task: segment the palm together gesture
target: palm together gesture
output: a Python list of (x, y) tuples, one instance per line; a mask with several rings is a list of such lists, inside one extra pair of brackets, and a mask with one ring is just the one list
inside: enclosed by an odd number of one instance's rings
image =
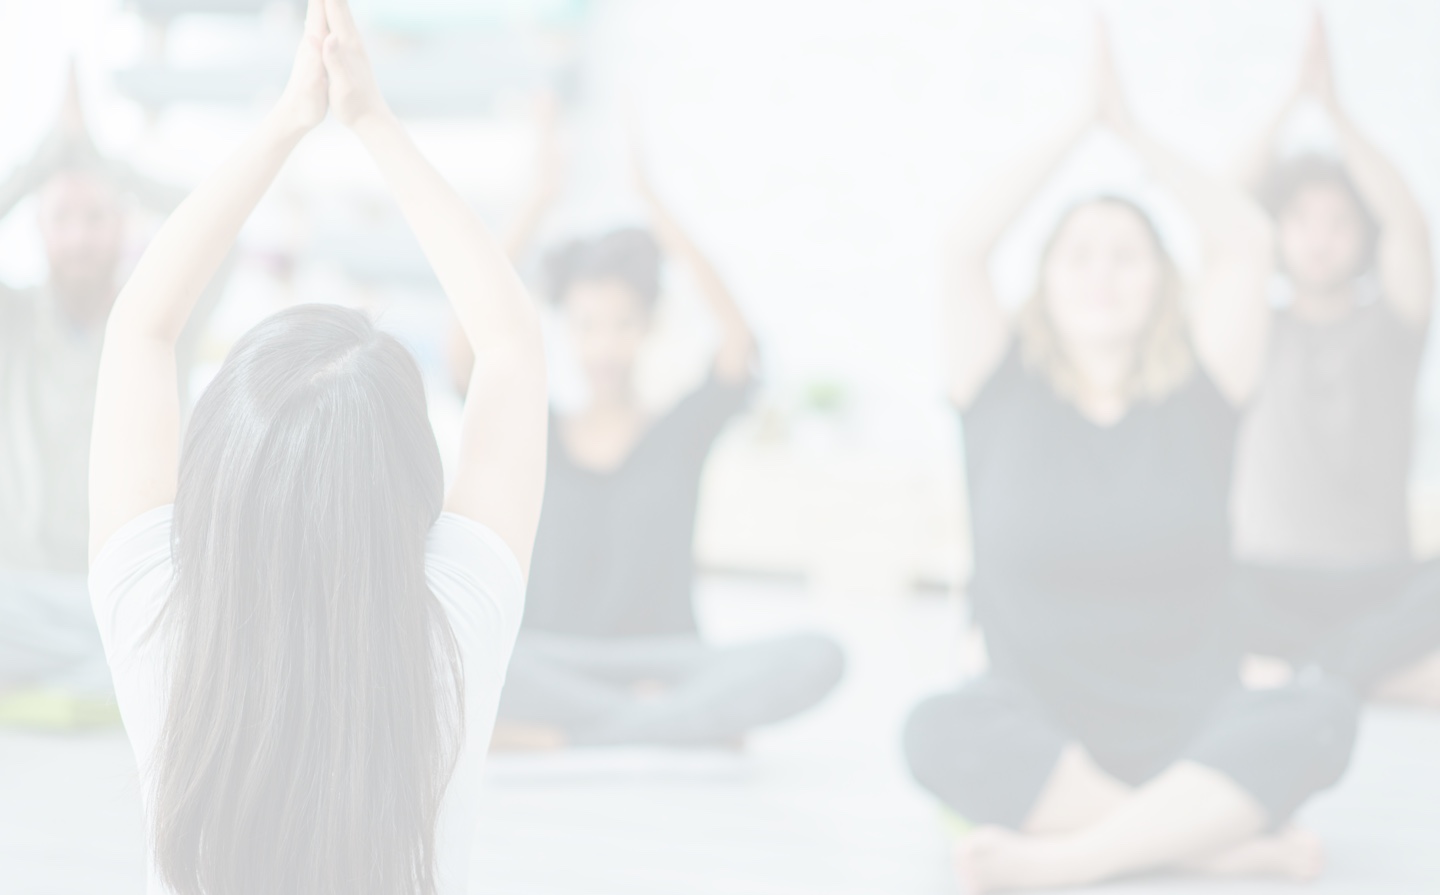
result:
[(342, 123), (354, 129), (371, 116), (385, 113), (387, 108), (376, 83), (371, 65), (347, 0), (308, 0), (303, 39), (280, 104), (291, 124), (304, 132), (319, 125), (331, 110)]
[(1300, 73), (1293, 100), (1308, 94), (1317, 100), (1328, 109), (1335, 109), (1338, 104), (1335, 90), (1327, 35), (1323, 19), (1317, 10), (1312, 24)]
[(1135, 131), (1134, 121), (1116, 67), (1108, 31), (1105, 21), (1097, 17), (1095, 40), (1095, 58), (1092, 88), (1092, 113), (1097, 121), (1105, 125), (1122, 137), (1130, 137)]

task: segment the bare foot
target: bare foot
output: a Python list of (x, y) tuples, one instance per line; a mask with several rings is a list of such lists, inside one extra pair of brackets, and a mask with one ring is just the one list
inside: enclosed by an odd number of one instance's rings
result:
[(1101, 876), (1082, 855), (1075, 850), (1067, 838), (1027, 835), (997, 827), (982, 827), (959, 840), (956, 853), (956, 868), (962, 890), (968, 894), (1007, 890), (1045, 888), (1078, 885), (1097, 881)]
[[(996, 827), (984, 827), (961, 839), (956, 851), (956, 868), (962, 891), (970, 895), (1004, 890), (1053, 888), (1092, 884), (1108, 876), (1092, 857), (1080, 851), (1072, 837), (1027, 835)], [(1301, 881), (1316, 879), (1323, 868), (1323, 848), (1318, 837), (1306, 831), (1290, 829), (1273, 836), (1252, 839), (1206, 859), (1187, 862), (1178, 869), (1215, 876), (1236, 877), (1276, 877)]]
[(1318, 837), (1308, 831), (1292, 828), (1271, 836), (1254, 838), (1224, 851), (1213, 857), (1187, 864), (1186, 869), (1209, 875), (1229, 877), (1278, 877), (1300, 881), (1309, 881), (1318, 877), (1323, 869), (1324, 861), (1323, 845)]
[(548, 726), (515, 721), (497, 720), (494, 729), (490, 746), (490, 752), (551, 751), (566, 748), (567, 742), (564, 733), (558, 728)]
[(651, 679), (641, 679), (632, 683), (630, 688), (633, 695), (641, 698), (653, 699), (664, 695), (672, 688), (663, 681)]
[(1283, 659), (1253, 654), (1244, 657), (1241, 667), (1241, 679), (1246, 688), (1253, 690), (1261, 690), (1274, 689), (1288, 685), (1294, 678), (1294, 668)]
[(1440, 710), (1440, 653), (1434, 653), (1424, 659), (1383, 681), (1371, 697), (1379, 702)]

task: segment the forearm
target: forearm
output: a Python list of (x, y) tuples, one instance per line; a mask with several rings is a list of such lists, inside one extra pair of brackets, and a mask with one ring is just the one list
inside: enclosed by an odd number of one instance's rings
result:
[(57, 130), (45, 138), (30, 160), (17, 168), (0, 186), (0, 219), (7, 217), (19, 203), (39, 190), (47, 180), (61, 169), (67, 160), (75, 156), (76, 140)]
[(108, 330), (174, 344), (180, 337), (197, 302), (231, 250), (242, 227), (306, 131), (286, 123), (286, 118), (272, 114), (246, 142), (178, 207), (157, 233), (114, 305)]
[(1213, 178), (1147, 136), (1134, 136), (1132, 141), (1156, 177), (1174, 193), (1195, 223), (1205, 246), (1204, 264), (1192, 286), (1192, 299), (1186, 306), (1191, 338), (1201, 365), (1223, 394), (1238, 407), (1248, 401), (1260, 378), (1268, 341), (1270, 315), (1266, 289), (1273, 270), (1274, 254), (1272, 228), (1268, 216), (1252, 198), (1237, 185)]
[(652, 196), (650, 204), (659, 242), (669, 255), (682, 263), (692, 272), (706, 305), (722, 329), (725, 340), (730, 347), (749, 351), (753, 346), (753, 335), (748, 322), (725, 281), (704, 252), (696, 245), (674, 217)]
[(949, 242), (952, 262), (983, 266), (999, 240), (1040, 191), (1059, 166), (1090, 130), (1094, 116), (1088, 111), (1076, 116), (1034, 152), (1000, 174), (966, 208), (964, 218), (952, 229)]
[(729, 288), (718, 272), (704, 255), (696, 249), (682, 256), (696, 277), (701, 294), (726, 335), (727, 340), (741, 344), (748, 350), (753, 345), (753, 333), (748, 321)]
[(1371, 143), (1343, 110), (1335, 107), (1331, 113), (1347, 166), (1362, 196), (1378, 219), (1382, 229), (1424, 227), (1425, 215), (1400, 173), (1383, 153)]
[(115, 185), (136, 198), (141, 205), (154, 212), (165, 214), (169, 214), (182, 203), (188, 194), (185, 188), (155, 180), (142, 174), (132, 166), (118, 161), (109, 161), (104, 166), (107, 175)]
[(940, 306), (940, 320), (946, 364), (949, 398), (960, 407), (968, 406), (975, 393), (1002, 359), (1010, 340), (1011, 320), (998, 301), (987, 270), (976, 270), (964, 265), (953, 265), (945, 272), (944, 293)]
[(1275, 162), (1283, 129), (1294, 106), (1294, 99), (1283, 104), (1267, 123), (1259, 134), (1248, 143), (1231, 165), (1230, 176), (1235, 183), (1253, 194), (1260, 190)]
[(505, 232), (503, 242), (505, 253), (513, 263), (518, 263), (529, 249), (544, 220), (550, 204), (549, 196), (532, 196), (526, 203), (520, 214), (513, 220)]
[(1380, 230), (1376, 261), (1385, 300), (1406, 320), (1418, 328), (1428, 323), (1434, 299), (1434, 271), (1430, 232), (1424, 211), (1413, 195), (1401, 174), (1379, 149), (1370, 142), (1342, 110), (1335, 106), (1332, 114), (1348, 169), (1363, 199), (1376, 218)]
[(945, 246), (945, 298), (940, 309), (948, 367), (949, 398), (959, 407), (968, 407), (983, 384), (1003, 358), (1010, 334), (1010, 319), (1000, 305), (990, 277), (989, 258), (1001, 238), (1094, 123), (1093, 109), (1077, 116), (1036, 151), (993, 180), (990, 186), (965, 208), (965, 213), (948, 235)]
[(538, 332), (538, 316), (503, 247), (420, 152), (396, 118), (386, 110), (367, 117), (353, 126), (383, 174), (452, 304), (461, 325), (477, 354), (506, 351), (509, 346)]
[(1267, 240), (1270, 227), (1267, 215), (1251, 196), (1238, 186), (1211, 176), (1148, 135), (1138, 134), (1130, 136), (1130, 141), (1155, 178), (1177, 198), (1199, 231), (1209, 257), (1253, 253), (1263, 250), (1261, 244)]

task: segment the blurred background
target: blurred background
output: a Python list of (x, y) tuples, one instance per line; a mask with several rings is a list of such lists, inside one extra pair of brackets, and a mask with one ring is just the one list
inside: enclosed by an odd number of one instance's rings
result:
[[(729, 603), (709, 621), (716, 636), (775, 627), (814, 613), (797, 593), (849, 608), (826, 616), (829, 627), (883, 640), (856, 662), (891, 669), (854, 685), (839, 711), (848, 719), (882, 707), (855, 740), (893, 759), (893, 729), (911, 697), (954, 675), (961, 608), (954, 597), (969, 568), (957, 426), (943, 394), (937, 319), (941, 236), (981, 181), (1080, 102), (1091, 51), (1090, 4), (1052, 0), (354, 0), (385, 92), (428, 155), (493, 227), (504, 230), (531, 187), (541, 135), (534, 112), (537, 95), (558, 96), (566, 184), (536, 243), (644, 220), (628, 171), (632, 144), (644, 149), (656, 187), (725, 276), (761, 339), (765, 384), (752, 412), (728, 432), (707, 468), (698, 534), (702, 604)], [(100, 150), (158, 179), (189, 187), (214, 167), (258, 121), (283, 84), (300, 31), (301, 3), (271, 0), (0, 0), (0, 173), (22, 164), (53, 125), (74, 59), (87, 123)], [(352, 135), (330, 122), (305, 142), (244, 232), (237, 270), (203, 343), (200, 388), (239, 333), (281, 306), (315, 299), (371, 308), (416, 351), (431, 383), (432, 412), (443, 442), (454, 437), (460, 405), (445, 375), (446, 304), (377, 173)], [(1292, 85), (1313, 4), (1308, 0), (1113, 0), (1105, 3), (1121, 74), (1143, 126), (1217, 173), (1267, 119)], [(779, 732), (781, 766), (797, 773), (763, 809), (695, 795), (681, 816), (715, 815), (714, 836), (784, 837), (790, 825), (811, 825), (805, 842), (731, 863), (689, 856), (718, 875), (703, 884), (684, 874), (639, 882), (617, 870), (610, 891), (947, 891), (931, 809), (910, 793), (842, 807), (824, 775), (799, 757), (806, 743), (834, 743), (835, 721), (826, 733)], [(1440, 222), (1440, 4), (1426, 0), (1325, 1), (1341, 99)], [(1133, 194), (1154, 211), (1182, 263), (1196, 255), (1180, 214), (1146, 187), (1139, 165), (1118, 143), (1096, 136), (1028, 215), (1000, 254), (997, 276), (1012, 303), (1027, 295), (1040, 241), (1067, 200), (1106, 188)], [(711, 333), (690, 282), (676, 274), (661, 309), (662, 338), (644, 366), (649, 398), (661, 406), (704, 377)], [(1412, 501), (1421, 553), (1440, 553), (1440, 352), (1431, 350), (1424, 377)], [(1422, 891), (1440, 877), (1417, 838), (1378, 846), (1360, 834), (1350, 842), (1357, 892)], [(488, 832), (544, 827), (524, 848), (555, 841), (557, 814), (575, 846), (603, 801), (565, 801), (550, 791), (499, 795)], [(0, 280), (18, 288), (43, 281), (47, 271), (29, 202), (0, 223)], [(131, 873), (139, 832), (108, 838), (105, 817), (72, 828), (95, 849), (54, 849), (52, 867), (101, 851)], [(511, 891), (568, 891), (563, 880), (525, 881), (522, 848), (510, 864), (498, 849), (478, 860)], [(1319, 112), (1296, 122), (1288, 145), (1334, 145)], [(563, 405), (577, 385), (556, 326), (555, 399)], [(1409, 867), (1395, 888), (1366, 886), (1365, 867)], [(34, 749), (85, 761), (85, 744), (50, 740)], [(159, 220), (134, 214), (132, 261)], [(1405, 721), (1394, 734), (1437, 745), (1436, 731)], [(830, 862), (818, 878), (783, 869), (795, 861)], [(11, 811), (2, 829), (23, 830), (31, 816)], [(0, 764), (33, 753), (0, 743)], [(1348, 810), (1320, 805), (1321, 826)]]
[[(561, 139), (569, 176), (538, 243), (642, 219), (627, 170), (632, 135), (642, 144), (658, 188), (725, 274), (763, 341), (767, 387), (751, 421), (734, 432), (710, 465), (698, 547), (706, 567), (923, 587), (951, 587), (966, 571), (955, 426), (942, 398), (936, 321), (940, 236), (980, 177), (1079, 102), (1089, 55), (1088, 5), (1065, 2), (714, 2), (710, 0), (357, 0), (387, 93), (434, 160), (494, 226), (503, 229), (529, 187), (539, 134), (532, 111), (537, 90), (561, 97)], [(299, 29), (299, 5), (281, 0), (67, 0), (42, 3), (0, 3), (0, 169), (23, 162), (55, 119), (70, 58), (78, 61), (85, 112), (100, 149), (158, 178), (190, 186), (237, 143), (281, 86)], [(208, 337), (202, 379), (238, 333), (279, 306), (304, 298), (382, 307), (385, 324), (405, 336), (434, 376), (438, 425), (455, 415), (441, 376), (444, 307), (417, 248), (360, 146), (333, 123), (307, 142), (246, 231), (240, 267)], [(1272, 112), (1293, 80), (1311, 4), (1306, 0), (1141, 0), (1106, 3), (1125, 85), (1146, 128), (1217, 172)], [(1440, 118), (1423, 112), (1440, 107), (1440, 6), (1420, 0), (1327, 3), (1342, 101), (1400, 168), (1429, 209), (1440, 210)], [(1138, 166), (1119, 145), (1097, 137), (1034, 210), (1001, 255), (999, 278), (1012, 300), (1026, 296), (1039, 242), (1063, 202), (1105, 186), (1136, 192), (1154, 208), (1181, 259), (1194, 257), (1180, 219), (1145, 190)], [(683, 277), (674, 278), (663, 320), (672, 331), (646, 365), (660, 404), (703, 375), (706, 332)], [(1417, 538), (1440, 550), (1440, 359), (1431, 358), (1425, 379), (1416, 488)], [(0, 227), (0, 278), (18, 287), (43, 279), (45, 266), (31, 214), (22, 207)], [(1293, 128), (1290, 143), (1324, 146), (1330, 138), (1319, 114)], [(571, 387), (562, 350), (555, 351), (558, 400)]]

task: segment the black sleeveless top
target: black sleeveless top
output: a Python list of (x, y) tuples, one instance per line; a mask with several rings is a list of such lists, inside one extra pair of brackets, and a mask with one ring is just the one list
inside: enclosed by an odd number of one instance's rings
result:
[(550, 427), (546, 487), (533, 555), (523, 627), (586, 636), (639, 636), (695, 633), (696, 625), (692, 599), (694, 568), (692, 548), (700, 480), (710, 449), (728, 421), (744, 408), (751, 390), (751, 381), (729, 384), (712, 378), (653, 423), (617, 469), (600, 472), (577, 465), (569, 454), (553, 414)]
[(1414, 439), (1415, 403), (1428, 327), (1416, 327), (1400, 319), (1387, 301), (1377, 298), (1328, 323), (1306, 322), (1289, 310), (1275, 314), (1266, 374), (1240, 428), (1232, 508), (1236, 553), (1244, 560), (1274, 565), (1340, 569), (1406, 562), (1411, 558), (1411, 536), (1407, 493)]
[(1015, 346), (962, 417), (976, 568), (970, 590), (973, 608), (987, 639), (993, 674), (1024, 682), (1075, 734), (1119, 739), (1133, 747), (1178, 736), (1235, 683), (1238, 654), (1232, 645), (1227, 499), (1238, 414), (1202, 372), (1161, 401), (1135, 403), (1124, 418), (1109, 427), (1096, 425), (1056, 394), (1045, 375), (1026, 370)]

